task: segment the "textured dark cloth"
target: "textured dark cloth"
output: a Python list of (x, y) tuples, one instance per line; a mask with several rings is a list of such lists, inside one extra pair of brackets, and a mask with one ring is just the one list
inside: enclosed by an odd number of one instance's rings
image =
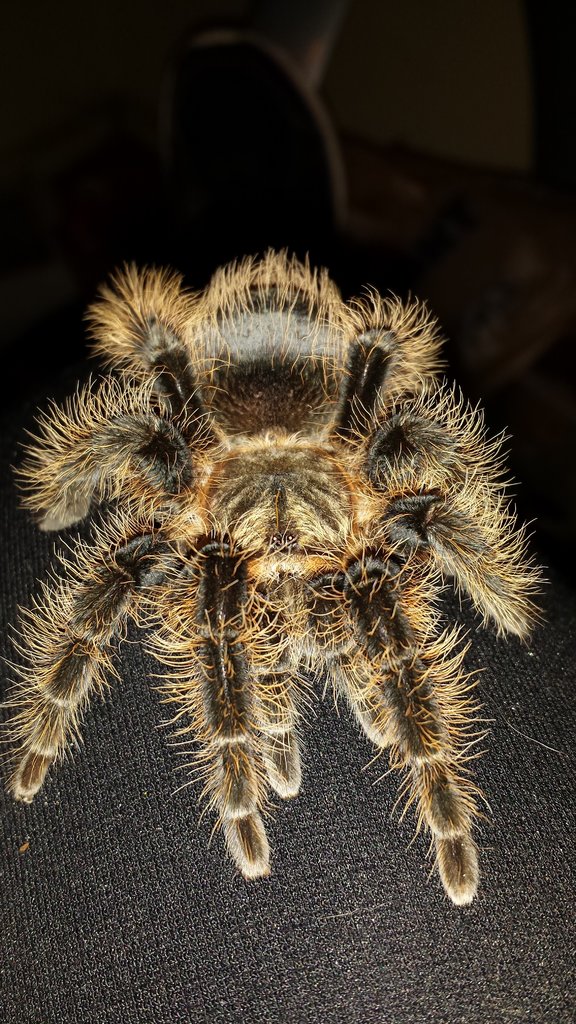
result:
[[(479, 628), (473, 614), (448, 597), (445, 610), (469, 627), (474, 645), (467, 658), (468, 668), (480, 670), (479, 695), (492, 728), (475, 771), (493, 812), (479, 833), (482, 874), (479, 896), (469, 908), (453, 907), (431, 869), (424, 835), (412, 842), (413, 820), (398, 821), (396, 779), (385, 777), (386, 758), (370, 763), (373, 751), (343, 710), (336, 715), (330, 697), (319, 701), (305, 730), (303, 787), (297, 800), (277, 804), (267, 826), (273, 852), (272, 875), (266, 880), (247, 882), (234, 871), (208, 813), (201, 818), (196, 787), (175, 790), (186, 778), (174, 771), (182, 759), (168, 743), (170, 730), (158, 728), (167, 715), (150, 683), (157, 666), (143, 654), (135, 629), (121, 648), (121, 675), (106, 702), (95, 701), (85, 723), (82, 749), (51, 775), (32, 806), (16, 805), (2, 793), (0, 1018), (10, 1024), (171, 1024), (189, 1022), (269, 1024), (497, 1024), (510, 1021), (564, 1024), (575, 1020), (574, 915), (574, 700), (576, 604), (575, 594), (553, 578), (541, 601), (547, 621), (527, 645), (498, 639)], [(5, 624), (16, 620), (18, 604), (26, 605), (50, 562), (55, 538), (41, 534), (18, 504), (9, 464), (17, 461), (16, 439), (32, 424), (32, 404), (4, 424), (0, 508), (1, 522), (2, 654), (13, 658)]]

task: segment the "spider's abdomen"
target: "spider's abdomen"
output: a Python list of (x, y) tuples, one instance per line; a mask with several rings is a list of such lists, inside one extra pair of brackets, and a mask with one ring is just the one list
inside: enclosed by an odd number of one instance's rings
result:
[(321, 361), (310, 358), (285, 362), (268, 358), (252, 358), (241, 362), (217, 368), (212, 375), (210, 386), (206, 388), (206, 398), (211, 412), (218, 424), (230, 433), (257, 434), (265, 430), (280, 429), (290, 432), (314, 429), (329, 419), (332, 408)]

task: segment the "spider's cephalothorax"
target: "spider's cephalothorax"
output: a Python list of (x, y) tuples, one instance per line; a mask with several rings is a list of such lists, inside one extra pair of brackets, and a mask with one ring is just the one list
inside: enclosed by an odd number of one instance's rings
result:
[(50, 768), (74, 739), (90, 697), (107, 686), (112, 650), (131, 615), (138, 616), (163, 671), (162, 689), (184, 743), (194, 748), (193, 772), (201, 777), (234, 861), (247, 878), (268, 873), (269, 849), (262, 818), (271, 789), (284, 798), (297, 794), (301, 775), (298, 732), (312, 679), (328, 676), (376, 748), (386, 748), (419, 824), (430, 830), (442, 881), (454, 903), (468, 903), (478, 887), (477, 849), (471, 834), (478, 815), (478, 793), (467, 772), (471, 746), (477, 736), (459, 629), (440, 628), (436, 597), (444, 580), (449, 578), (500, 631), (526, 636), (535, 613), (531, 598), (540, 581), (503, 491), (500, 440), (487, 441), (481, 416), (437, 378), (439, 338), (425, 307), (371, 294), (346, 305), (326, 275), (273, 252), (219, 271), (201, 295), (185, 292), (177, 274), (130, 267), (121, 272), (89, 313), (97, 349), (112, 371), (45, 415), (20, 471), (25, 503), (46, 531), (65, 528), (92, 514), (90, 540), (76, 538), (20, 627), (21, 666), (10, 729), (16, 745), (10, 789), (19, 800), (32, 801)]

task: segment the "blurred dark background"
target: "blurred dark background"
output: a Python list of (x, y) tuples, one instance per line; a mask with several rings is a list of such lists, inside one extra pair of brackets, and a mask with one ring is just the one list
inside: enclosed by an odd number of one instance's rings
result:
[(0, 347), (9, 404), (25, 405), (50, 392), (60, 373), (85, 363), (88, 353), (83, 315), (100, 282), (123, 260), (173, 265), (197, 288), (227, 259), (284, 245), (327, 266), (346, 297), (369, 285), (426, 299), (447, 334), (448, 372), (473, 400), (484, 403), (491, 431), (507, 428), (516, 502), (523, 517), (534, 520), (534, 542), (542, 558), (571, 578), (576, 553), (574, 453), (576, 438), (576, 89), (571, 27), (558, 2), (487, 1), (473, 6), (459, 1), (313, 0), (199, 3), (102, 0), (98, 4), (63, 2), (12, 5), (4, 10), (1, 76), (5, 118), (0, 135), (0, 209), (2, 218)]

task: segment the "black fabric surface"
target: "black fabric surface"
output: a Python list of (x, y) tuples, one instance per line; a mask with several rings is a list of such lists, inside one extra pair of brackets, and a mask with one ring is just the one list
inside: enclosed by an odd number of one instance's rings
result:
[[(576, 596), (553, 577), (541, 601), (546, 618), (528, 645), (498, 639), (479, 628), (473, 615), (448, 597), (445, 610), (468, 625), (474, 645), (468, 656), (468, 668), (480, 670), (479, 695), (492, 728), (475, 771), (493, 812), (480, 831), (482, 878), (478, 899), (468, 908), (453, 907), (431, 869), (424, 835), (414, 840), (410, 814), (400, 823), (393, 807), (398, 791), (384, 759), (371, 764), (372, 749), (343, 711), (336, 715), (330, 697), (319, 701), (305, 732), (304, 779), (300, 797), (278, 805), (267, 825), (273, 853), (273, 875), (260, 882), (243, 881), (225, 858), (222, 837), (213, 835), (209, 814), (201, 818), (195, 788), (176, 789), (184, 780), (168, 731), (158, 726), (168, 715), (148, 682), (157, 666), (143, 654), (135, 629), (121, 648), (121, 678), (105, 703), (96, 700), (85, 723), (83, 748), (52, 774), (32, 806), (17, 806), (2, 792), (0, 1019), (21, 1024), (128, 1024), (206, 1021), (215, 1024), (317, 1024), (494, 1024), (518, 1020), (537, 1024), (566, 1024), (575, 1020), (574, 835), (574, 704)], [(26, 605), (51, 560), (55, 537), (40, 534), (18, 503), (9, 465), (17, 460), (16, 440), (32, 425), (32, 403), (2, 425), (1, 513), (2, 655), (13, 658), (5, 626), (16, 619), (18, 604)]]

